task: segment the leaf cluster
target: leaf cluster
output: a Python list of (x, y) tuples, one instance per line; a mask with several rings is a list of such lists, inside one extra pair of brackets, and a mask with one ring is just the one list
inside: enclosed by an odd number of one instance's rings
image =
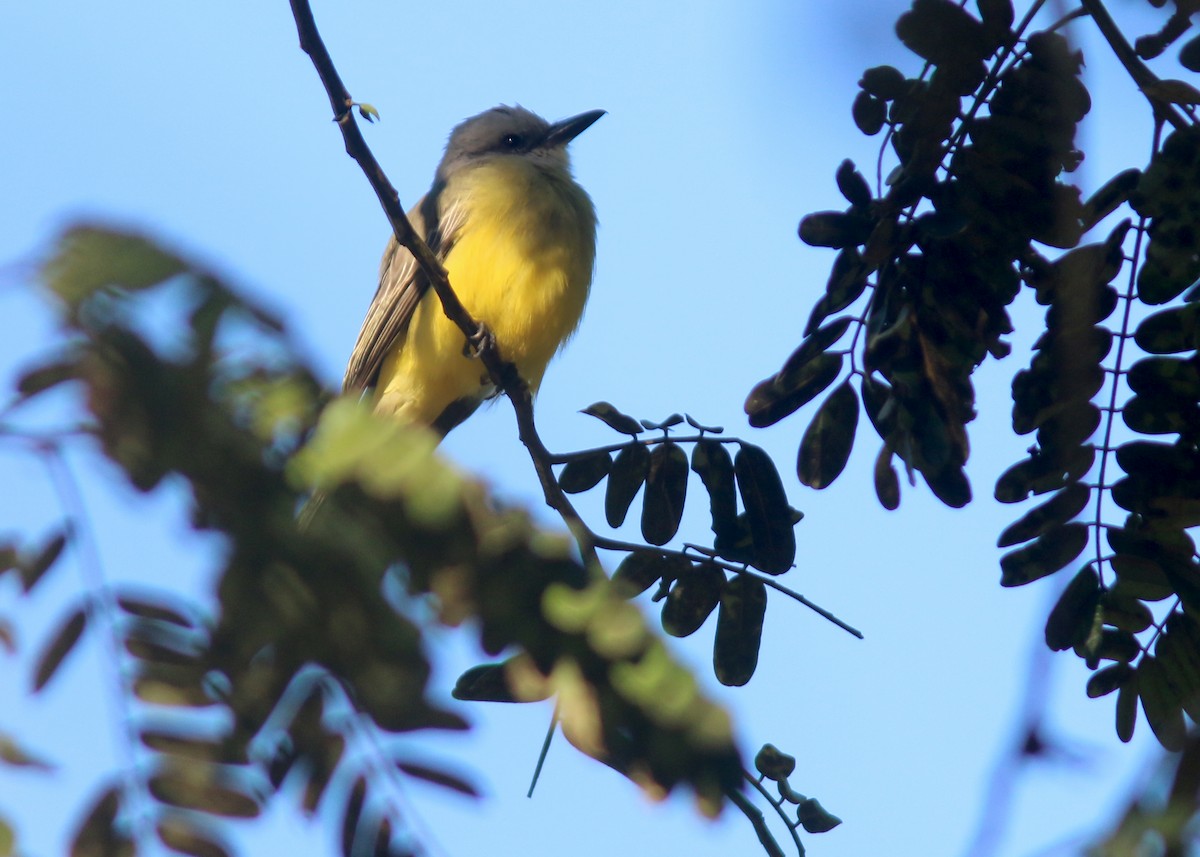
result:
[[(1195, 89), (1183, 81), (1159, 80), (1132, 53), (1100, 2), (1082, 4), (1148, 99), (1157, 121), (1147, 127), (1155, 150), (1147, 167), (1117, 172), (1086, 200), (1062, 178), (1082, 160), (1073, 138), (1091, 103), (1081, 76), (1082, 58), (1056, 30), (1071, 17), (1031, 33), (1032, 12), (1016, 26), (1008, 0), (978, 0), (975, 11), (944, 0), (916, 0), (895, 27), (900, 40), (926, 63), (917, 79), (886, 66), (865, 71), (852, 114), (867, 135), (882, 131), (896, 165), (876, 192), (849, 160), (837, 170), (837, 185), (850, 205), (845, 211), (810, 214), (799, 225), (802, 241), (838, 250), (824, 294), (814, 308), (802, 341), (778, 373), (755, 386), (745, 405), (753, 425), (768, 425), (788, 416), (845, 376), (817, 410), (799, 445), (798, 474), (811, 487), (824, 487), (842, 471), (856, 430), (859, 398), (883, 444), (874, 475), (881, 505), (895, 509), (900, 499), (894, 456), (951, 507), (969, 502), (967, 425), (975, 416), (970, 374), (988, 356), (1007, 356), (1008, 306), (1024, 286), (1047, 311), (1030, 365), (1012, 376), (1012, 431), (1034, 436), (1027, 456), (999, 476), (994, 497), (1005, 504), (1041, 498), (1000, 534), (1002, 586), (1020, 586), (1070, 567), (1092, 548), (1047, 620), (1046, 641), (1053, 650), (1073, 649), (1095, 671), (1086, 689), (1091, 697), (1117, 692), (1117, 735), (1131, 737), (1139, 704), (1154, 733), (1168, 749), (1184, 746), (1185, 718), (1200, 715), (1199, 561), (1191, 531), (1200, 524), (1200, 329), (1195, 308), (1200, 299), (1200, 137), (1191, 114)], [(1137, 40), (1140, 57), (1153, 57), (1190, 26), (1180, 4), (1161, 32)], [(1195, 38), (1183, 48), (1185, 67), (1197, 68)], [(1115, 221), (1097, 241), (1081, 243), (1089, 232)]]
[[(711, 703), (604, 575), (573, 560), (566, 540), (537, 530), (525, 512), (499, 505), (484, 488), (435, 457), (432, 435), (382, 419), (352, 400), (329, 400), (275, 320), (206, 271), (138, 235), (83, 225), (66, 232), (42, 273), (46, 289), (58, 302), (70, 342), (21, 381), (27, 398), (65, 384), (81, 391), (97, 443), (135, 487), (150, 492), (169, 478), (188, 486), (195, 526), (220, 533), (226, 542), (210, 611), (187, 610), (155, 596), (124, 596), (114, 605), (84, 602), (53, 633), (37, 665), (36, 686), (45, 686), (74, 647), (98, 624), (116, 630), (132, 666), (130, 690), (139, 701), (137, 732), (155, 762), (137, 778), (141, 792), (123, 781), (102, 791), (75, 837), (75, 853), (125, 853), (132, 834), (121, 818), (148, 815), (166, 846), (189, 855), (225, 853), (212, 819), (252, 817), (289, 782), (302, 784), (302, 808), (311, 814), (335, 799), (344, 802), (343, 849), (346, 854), (407, 854), (409, 841), (388, 790), (395, 775), (417, 776), (465, 792), (472, 788), (449, 772), (404, 760), (387, 748), (387, 736), (419, 729), (466, 729), (462, 716), (430, 700), (420, 617), (432, 605), (443, 624), (472, 620), (488, 653), (513, 653), (500, 679), (516, 699), (559, 694), (564, 730), (576, 745), (660, 795), (684, 785), (713, 813), (742, 779), (726, 713)], [(185, 323), (167, 347), (142, 325), (141, 301), (149, 296), (183, 308)], [(33, 557), (11, 554), (24, 579), (36, 580), (65, 546), (55, 537)], [(214, 710), (227, 726), (213, 731)]]

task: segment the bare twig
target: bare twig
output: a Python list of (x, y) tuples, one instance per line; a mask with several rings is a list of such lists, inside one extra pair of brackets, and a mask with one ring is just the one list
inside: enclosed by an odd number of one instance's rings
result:
[(1178, 130), (1186, 129), (1189, 125), (1188, 121), (1171, 105), (1153, 96), (1155, 86), (1161, 83), (1160, 79), (1144, 64), (1108, 12), (1101, 0), (1080, 0), (1081, 5), (1093, 19), (1101, 33), (1112, 49), (1115, 55), (1150, 102), (1156, 117), (1159, 121), (1165, 120)]

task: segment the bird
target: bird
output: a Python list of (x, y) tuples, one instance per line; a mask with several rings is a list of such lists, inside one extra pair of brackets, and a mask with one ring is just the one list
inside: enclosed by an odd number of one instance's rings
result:
[[(591, 198), (573, 177), (566, 146), (606, 113), (597, 109), (551, 123), (523, 107), (501, 105), (465, 120), (452, 130), (430, 190), (407, 213), (412, 225), (446, 268), (451, 286), (467, 310), (491, 331), (502, 358), (513, 364), (532, 392), (536, 393), (547, 366), (578, 327), (590, 291), (595, 263), (597, 218)], [(497, 392), (481, 362), (470, 354), (463, 332), (444, 315), (439, 301), (411, 253), (392, 236), (381, 260), (378, 286), (349, 359), (343, 381), (344, 392), (369, 397), (375, 412), (432, 429), (441, 439)]]

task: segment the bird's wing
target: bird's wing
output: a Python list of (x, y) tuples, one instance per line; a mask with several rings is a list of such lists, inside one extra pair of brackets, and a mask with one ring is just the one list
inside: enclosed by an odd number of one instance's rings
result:
[[(379, 286), (368, 310), (346, 369), (343, 384), (344, 391), (362, 391), (374, 385), (385, 357), (407, 334), (408, 327), (420, 301), (429, 287), (428, 279), (420, 272), (414, 256), (397, 242), (394, 234), (389, 241), (381, 262)], [(407, 215), (416, 232), (424, 238), (440, 259), (445, 258), (464, 219), (461, 206), (454, 205), (439, 219), (436, 209), (436, 193), (432, 193), (419, 201)]]

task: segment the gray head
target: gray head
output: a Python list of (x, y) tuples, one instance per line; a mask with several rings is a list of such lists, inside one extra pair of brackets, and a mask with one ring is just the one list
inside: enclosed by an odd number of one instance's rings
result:
[(451, 173), (467, 164), (491, 158), (508, 157), (532, 158), (549, 169), (567, 170), (569, 164), (565, 146), (600, 118), (606, 111), (593, 110), (552, 124), (520, 106), (498, 106), (464, 121), (453, 129), (436, 176), (444, 181)]

